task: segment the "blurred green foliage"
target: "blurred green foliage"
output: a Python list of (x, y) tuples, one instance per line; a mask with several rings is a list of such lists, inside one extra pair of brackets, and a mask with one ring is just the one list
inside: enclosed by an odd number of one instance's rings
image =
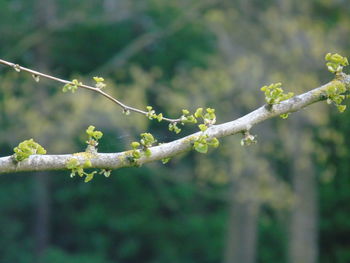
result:
[[(89, 83), (95, 75), (103, 76), (109, 92), (126, 103), (144, 109), (149, 105), (168, 116), (178, 116), (182, 108), (193, 112), (199, 107), (214, 107), (218, 123), (237, 118), (265, 102), (259, 88), (264, 84), (282, 81), (288, 91), (303, 92), (331, 79), (324, 67), (323, 57), (327, 51), (349, 55), (350, 8), (346, 1), (315, 0), (311, 1), (225, 1), (168, 1), (162, 0), (126, 1), (112, 13), (98, 1), (88, 0), (81, 2), (57, 1), (55, 22), (45, 28), (35, 24), (34, 1), (0, 1), (0, 57), (37, 69), (36, 53), (38, 46), (45, 45), (47, 71), (61, 77)], [(240, 138), (225, 138), (218, 149), (204, 156), (191, 152), (184, 158), (174, 158), (166, 165), (158, 164), (114, 171), (109, 179), (97, 174), (91, 183), (85, 184), (77, 178), (71, 179), (68, 172), (49, 172), (51, 182), (49, 186), (51, 214), (49, 247), (44, 256), (44, 262), (93, 262), (212, 263), (222, 261), (227, 231), (230, 185), (240, 179), (240, 187), (234, 195), (238, 200), (255, 202), (262, 206), (258, 224), (259, 239), (258, 262), (286, 262), (286, 214), (295, 200), (290, 185), (289, 152), (289, 121), (297, 117), (292, 116), (285, 122), (276, 119), (257, 127), (254, 133), (259, 134), (259, 143), (251, 148), (242, 148), (239, 144)], [(103, 131), (104, 136), (99, 142), (99, 152), (113, 152), (127, 149), (138, 134), (151, 131), (158, 143), (179, 138), (169, 131), (166, 123), (159, 123), (132, 113), (126, 116), (113, 104), (104, 98), (79, 89), (73, 94), (62, 94), (59, 84), (43, 80), (36, 84), (31, 77), (0, 67), (0, 155), (9, 155), (19, 142), (33, 137), (51, 153), (79, 152), (85, 148), (84, 129), (92, 124)], [(302, 113), (306, 132), (312, 131), (309, 153), (313, 154), (319, 181), (320, 205), (320, 262), (350, 262), (348, 217), (349, 187), (349, 112), (339, 115), (326, 105), (318, 105)], [(35, 262), (34, 212), (37, 204), (32, 173), (3, 175), (0, 187), (0, 262)], [(182, 134), (197, 130), (189, 125), (183, 128)], [(242, 177), (248, 166), (252, 177)]]

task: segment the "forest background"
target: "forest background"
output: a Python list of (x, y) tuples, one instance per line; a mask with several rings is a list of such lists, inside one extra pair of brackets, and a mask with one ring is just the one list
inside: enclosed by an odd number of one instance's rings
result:
[[(252, 263), (256, 262), (283, 263), (350, 262), (350, 183), (349, 172), (350, 168), (349, 111), (339, 114), (335, 107), (319, 103), (292, 115), (286, 121), (278, 118), (265, 122), (252, 130), (258, 137), (258, 144), (247, 147), (240, 146), (241, 136), (222, 138), (220, 147), (205, 156), (194, 151), (175, 158), (165, 165), (159, 163), (113, 171), (111, 177), (98, 176), (87, 184), (79, 178), (69, 178), (69, 171), (2, 175), (0, 187), (0, 262), (133, 263), (217, 263)], [(345, 0), (268, 0), (264, 1), (252, 0), (102, 0), (69, 1), (65, 0), (0, 0), (0, 57), (7, 60), (60, 77), (91, 83), (94, 76), (104, 76), (109, 92), (129, 105), (145, 109), (149, 105), (169, 116), (178, 117), (182, 109), (194, 110), (199, 107), (215, 107), (218, 123), (236, 119), (261, 105), (265, 102), (260, 87), (275, 82), (282, 82), (286, 90), (298, 94), (319, 86), (334, 77), (325, 68), (324, 56), (328, 51), (350, 56), (350, 3)], [(143, 132), (152, 132), (160, 143), (170, 141), (182, 136), (168, 131), (167, 125), (133, 114), (125, 116), (112, 102), (82, 89), (74, 94), (63, 93), (60, 84), (44, 80), (37, 83), (29, 76), (0, 66), (0, 156), (11, 155), (16, 144), (32, 137), (52, 153), (70, 153), (85, 150), (85, 128), (92, 124), (105, 133), (98, 148), (100, 152), (115, 152), (131, 148), (129, 144)], [(196, 130), (189, 126), (181, 134)]]

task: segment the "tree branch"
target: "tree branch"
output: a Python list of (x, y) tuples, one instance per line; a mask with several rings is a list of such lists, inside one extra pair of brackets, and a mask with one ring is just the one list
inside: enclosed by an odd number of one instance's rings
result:
[[(59, 78), (46, 74), (27, 68), (11, 62), (5, 61), (7, 60), (0, 59), (0, 64), (14, 68), (17, 72), (23, 71), (31, 74), (35, 78), (41, 77), (65, 84), (70, 84), (70, 85), (96, 92), (96, 93), (100, 94), (113, 102), (122, 108), (124, 112), (130, 111), (134, 112), (148, 116), (148, 112), (129, 106), (123, 103), (117, 99), (113, 97), (99, 88), (83, 84), (77, 84), (71, 81), (69, 81)], [(166, 118), (167, 117), (162, 117), (162, 121), (163, 120), (173, 123), (180, 122), (181, 120), (180, 118), (176, 119)]]
[[(209, 138), (219, 138), (248, 131), (255, 125), (261, 122), (279, 115), (287, 113), (295, 112), (314, 103), (327, 99), (327, 92), (328, 88), (334, 85), (334, 80), (322, 86), (269, 107), (265, 105), (240, 118), (233, 121), (211, 126), (204, 132), (198, 132), (174, 141), (149, 148), (151, 152), (151, 157), (144, 156), (136, 160), (136, 165), (140, 165), (151, 162), (175, 156), (176, 155), (188, 151), (193, 148), (193, 143), (199, 136), (204, 134), (209, 136)], [(127, 157), (130, 153), (130, 151), (115, 153), (101, 153), (91, 154), (83, 153), (59, 155), (32, 155), (27, 159), (16, 164), (11, 156), (0, 158), (0, 174), (5, 173), (31, 171), (67, 170), (66, 165), (69, 159), (74, 158), (78, 159), (81, 164), (88, 159), (90, 160), (93, 168), (116, 169), (123, 167), (128, 167), (135, 166), (135, 162), (131, 162)], [(336, 80), (346, 85), (348, 90), (350, 87), (350, 76), (340, 72)]]

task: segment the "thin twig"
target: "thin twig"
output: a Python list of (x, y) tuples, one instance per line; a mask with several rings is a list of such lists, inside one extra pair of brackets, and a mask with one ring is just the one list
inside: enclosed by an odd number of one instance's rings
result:
[[(37, 76), (52, 80), (58, 82), (65, 84), (69, 84), (96, 92), (107, 98), (122, 108), (124, 112), (130, 111), (134, 112), (148, 116), (148, 112), (129, 106), (123, 103), (117, 99), (113, 97), (107, 93), (98, 88), (83, 84), (76, 84), (72, 82), (46, 74), (21, 66), (17, 64), (0, 59), (0, 64), (2, 64), (13, 68), (17, 71), (22, 71), (27, 72), (33, 75), (33, 76)], [(179, 122), (182, 120), (180, 118), (174, 119), (164, 117), (161, 119), (172, 123)]]

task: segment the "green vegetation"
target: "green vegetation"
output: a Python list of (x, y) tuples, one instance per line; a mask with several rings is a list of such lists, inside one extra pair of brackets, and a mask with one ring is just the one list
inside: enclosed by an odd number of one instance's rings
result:
[[(50, 154), (76, 153), (66, 163), (75, 179), (69, 179), (66, 171), (53, 171), (41, 174), (33, 173), (3, 175), (0, 187), (0, 225), (5, 226), (0, 238), (0, 262), (7, 262), (61, 262), (110, 263), (115, 262), (146, 263), (211, 263), (224, 262), (226, 246), (233, 251), (242, 251), (248, 233), (256, 233), (255, 254), (257, 263), (290, 263), (289, 252), (292, 228), (291, 209), (298, 206), (297, 199), (316, 206), (300, 213), (309, 220), (315, 217), (317, 221), (315, 242), (319, 255), (316, 262), (350, 263), (349, 246), (349, 204), (350, 112), (346, 110), (348, 88), (339, 83), (337, 78), (348, 71), (349, 44), (347, 38), (350, 34), (349, 4), (345, 1), (252, 1), (174, 1), (156, 0), (134, 1), (56, 1), (48, 15), (40, 15), (35, 6), (45, 6), (52, 1), (0, 1), (1, 34), (0, 57), (30, 68), (39, 70), (73, 82), (64, 85), (63, 91), (74, 94), (62, 94), (60, 85), (37, 76), (25, 75), (17, 64), (10, 70), (0, 67), (0, 156), (12, 155), (14, 146), (27, 138), (37, 138)], [(334, 83), (321, 91), (325, 101), (292, 115), (285, 121), (273, 119), (242, 134), (221, 139), (218, 149), (218, 140), (205, 136), (211, 126), (238, 118), (267, 102), (269, 109), (285, 100), (330, 81)], [(194, 150), (162, 161), (138, 168), (138, 160), (150, 156), (152, 146), (171, 141), (198, 131), (197, 138), (191, 138)], [(124, 159), (136, 167), (114, 171), (112, 177), (110, 170), (90, 170), (92, 157), (96, 152), (117, 152), (130, 149)], [(146, 117), (123, 108), (121, 112), (115, 104), (104, 97), (87, 90), (76, 91), (83, 82), (147, 113)], [(33, 141), (16, 147), (14, 158), (19, 165), (31, 155), (45, 152)], [(314, 238), (311, 226), (305, 233)], [(276, 83), (266, 86), (262, 93), (258, 89), (267, 83)], [(230, 236), (230, 229), (241, 230)], [(48, 215), (47, 225), (43, 220), (42, 215)], [(46, 233), (51, 238), (39, 240)], [(166, 117), (178, 119), (168, 123)], [(227, 262), (247, 262), (237, 259)]]
[[(276, 84), (271, 84), (268, 86), (264, 86), (260, 89), (265, 93), (265, 100), (270, 107), (274, 104), (280, 103), (282, 101), (289, 99), (294, 96), (293, 92), (284, 93), (283, 89), (281, 88), (282, 84), (280, 83), (274, 83)], [(281, 114), (280, 117), (284, 119), (288, 119), (289, 113), (285, 113), (287, 114)], [(247, 144), (251, 144), (254, 140), (247, 139)]]
[(71, 83), (69, 83), (65, 84), (63, 88), (62, 89), (62, 90), (64, 93), (70, 91), (73, 93), (75, 93), (75, 92), (78, 88), (78, 87), (82, 85), (82, 82), (77, 81), (79, 80), (73, 79)]
[(96, 147), (98, 144), (98, 140), (100, 140), (102, 138), (103, 134), (101, 131), (95, 131), (95, 127), (91, 125), (87, 128), (86, 133), (88, 136), (88, 140), (86, 142), (89, 146)]
[(271, 105), (279, 103), (282, 101), (286, 100), (294, 96), (294, 94), (293, 92), (285, 93), (281, 87), (283, 85), (280, 83), (276, 83), (268, 86), (264, 86), (260, 89), (265, 93), (265, 99), (267, 103), (267, 104)]
[(92, 180), (97, 171), (94, 171), (90, 173), (87, 173), (83, 170), (86, 168), (90, 168), (92, 165), (90, 160), (86, 160), (85, 162), (81, 164), (76, 158), (70, 158), (66, 165), (67, 169), (70, 169), (71, 171), (70, 177), (72, 178), (77, 174), (81, 177), (85, 176), (84, 182), (88, 182)]
[(343, 68), (344, 67), (349, 65), (348, 59), (336, 53), (336, 54), (327, 53), (325, 57), (326, 62), (327, 61), (326, 65), (329, 71), (333, 73), (338, 74), (342, 72)]
[(14, 159), (18, 162), (22, 161), (26, 159), (30, 156), (36, 154), (43, 155), (41, 154), (46, 154), (46, 150), (39, 144), (37, 143), (32, 139), (28, 140), (26, 140), (22, 142), (16, 147), (14, 149), (14, 156), (13, 154)]

